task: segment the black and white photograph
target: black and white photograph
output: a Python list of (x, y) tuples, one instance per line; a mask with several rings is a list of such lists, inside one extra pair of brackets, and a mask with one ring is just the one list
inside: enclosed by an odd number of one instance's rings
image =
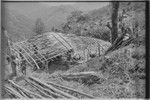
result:
[(4, 54), (2, 59), (4, 64), (2, 72), (3, 82), (2, 91), (2, 98), (7, 99), (85, 99), (118, 99), (129, 98), (144, 99), (146, 96), (146, 38), (146, 9), (146, 1), (118, 1), (114, 0), (108, 1), (66, 1), (41, 1), (40, 2), (32, 1), (9, 1), (5, 1), (1, 2), (2, 8), (1, 33), (3, 37), (1, 37), (3, 42)]

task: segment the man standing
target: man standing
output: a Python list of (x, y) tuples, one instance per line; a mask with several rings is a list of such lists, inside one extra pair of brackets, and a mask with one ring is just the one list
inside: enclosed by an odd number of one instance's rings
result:
[(17, 65), (15, 60), (16, 58), (13, 54), (11, 57), (11, 63), (12, 73), (10, 77), (11, 78), (15, 77), (17, 74), (16, 67)]
[(20, 70), (23, 75), (26, 75), (26, 66), (27, 64), (25, 59), (22, 54), (21, 55), (22, 50), (18, 50), (20, 51), (19, 55), (21, 60), (19, 61), (21, 62), (20, 65), (21, 69)]

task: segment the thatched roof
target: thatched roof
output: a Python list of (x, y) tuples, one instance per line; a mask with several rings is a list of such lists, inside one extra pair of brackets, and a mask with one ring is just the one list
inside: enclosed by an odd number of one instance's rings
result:
[(47, 32), (49, 33), (45, 33), (42, 35), (38, 35), (31, 38), (25, 41), (20, 42), (13, 44), (12, 48), (15, 52), (20, 53), (21, 53), (26, 60), (32, 65), (36, 65), (37, 67), (38, 63), (47, 61), (47, 60), (51, 59), (60, 55), (62, 55), (72, 49), (71, 45), (69, 43), (66, 38), (59, 33)]
[[(20, 53), (24, 56), (24, 57), (31, 65), (35, 65), (38, 66), (38, 63), (47, 61), (48, 60), (64, 54), (71, 50), (75, 53), (77, 52), (78, 53), (85, 50), (90, 48), (91, 46), (93, 50), (97, 43), (102, 45), (103, 46), (103, 48), (109, 47), (111, 44), (108, 42), (107, 42), (97, 39), (83, 37), (73, 36), (74, 37), (70, 36), (60, 33), (49, 32), (47, 32), (49, 33), (45, 33), (42, 35), (38, 35), (31, 38), (25, 41), (20, 42), (13, 44), (12, 48), (15, 52)], [(103, 45), (106, 45), (106, 47), (104, 46)], [(90, 50), (92, 51), (91, 48)]]

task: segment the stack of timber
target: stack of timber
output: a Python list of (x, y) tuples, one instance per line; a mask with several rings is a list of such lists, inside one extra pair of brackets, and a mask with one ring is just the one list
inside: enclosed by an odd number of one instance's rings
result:
[(93, 96), (83, 93), (67, 87), (61, 86), (57, 84), (47, 81), (46, 81), (32, 77), (25, 77), (25, 78), (19, 81), (8, 80), (8, 82), (4, 85), (6, 93), (10, 96), (8, 97), (17, 98), (50, 98), (54, 99), (53, 98), (57, 99), (58, 98), (75, 99), (94, 98)]

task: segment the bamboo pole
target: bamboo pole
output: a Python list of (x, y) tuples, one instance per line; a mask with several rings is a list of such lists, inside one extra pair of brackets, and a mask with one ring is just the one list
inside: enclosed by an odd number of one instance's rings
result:
[[(20, 44), (22, 48), (28, 52), (30, 52), (31, 56), (32, 56), (33, 53), (27, 48), (26, 48), (24, 44), (20, 43), (19, 46)], [(42, 62), (37, 56), (35, 56), (36, 58), (37, 59), (41, 61)]]
[[(48, 60), (38, 51), (38, 52), (45, 60), (46, 61)], [(27, 42), (30, 44), (32, 43)]]
[[(45, 60), (45, 64), (46, 68), (45, 66), (46, 70), (48, 70), (48, 59), (44, 58), (46, 57), (42, 55), (39, 51), (38, 49), (37, 51), (38, 53), (42, 58), (43, 59)], [(28, 42), (28, 43), (32, 45), (32, 44)], [(25, 44), (27, 43), (25, 42), (24, 42)], [(30, 49), (29, 48), (29, 50), (30, 50)]]
[[(44, 87), (55, 92), (54, 93), (58, 93), (58, 94), (62, 95), (68, 98), (77, 98), (69, 94), (63, 92), (61, 91), (59, 89), (54, 88), (54, 87), (45, 83), (43, 80), (42, 81), (36, 78), (30, 77), (29, 78), (30, 80), (40, 84), (42, 86), (43, 89)], [(45, 86), (43, 87), (43, 86)]]
[(71, 47), (71, 49), (73, 49), (71, 45), (72, 44), (69, 44), (67, 40), (62, 37), (61, 35), (57, 34), (58, 35)]
[[(18, 88), (20, 90), (25, 93), (26, 96), (28, 97), (28, 95), (32, 95), (31, 97), (34, 96), (34, 97), (42, 98), (42, 96), (39, 95), (31, 92), (28, 90), (18, 85), (18, 84), (14, 83), (12, 80), (8, 80), (8, 81), (11, 85), (14, 86), (15, 88)], [(27, 95), (27, 94), (29, 94)], [(27, 93), (27, 94), (26, 94)]]
[(54, 56), (48, 58), (48, 60), (52, 60), (53, 62), (52, 58), (54, 58), (58, 56), (62, 55), (66, 53), (66, 51), (63, 52)]
[(42, 96), (47, 98), (51, 98), (53, 97), (49, 95), (42, 91), (42, 89), (33, 83), (32, 82), (28, 82), (30, 81), (26, 79), (24, 80), (33, 87), (36, 88), (37, 91), (41, 93), (39, 94), (42, 95)]
[(34, 67), (30, 61), (19, 51), (17, 49), (13, 49), (12, 46), (10, 49), (14, 51), (14, 52), (21, 53), (27, 62), (33, 67)]
[(67, 46), (66, 46), (58, 39), (53, 35), (52, 35), (55, 39), (61, 43), (67, 50), (69, 50)]
[[(72, 91), (73, 93), (81, 95), (88, 98), (95, 98), (93, 96), (80, 92), (71, 88), (66, 87), (56, 84), (55, 84), (51, 82), (47, 82), (47, 84), (54, 86), (55, 88), (59, 88), (60, 90), (60, 88), (64, 90)], [(72, 94), (71, 93), (71, 95), (72, 95)]]
[[(27, 83), (31, 84), (31, 85), (39, 91), (46, 96), (50, 98), (62, 98), (64, 97), (59, 94), (57, 94), (51, 91), (46, 88), (46, 89), (42, 87), (39, 85), (37, 85), (39, 84), (28, 79), (25, 79)], [(43, 93), (43, 91), (44, 91), (44, 92)]]
[(40, 80), (36, 78), (30, 77), (29, 78), (36, 81), (37, 81), (41, 83), (43, 83), (43, 82), (46, 83), (47, 83), (46, 85), (45, 83), (46, 87), (48, 83), (48, 85), (49, 87), (50, 85), (54, 87), (54, 85), (56, 89), (56, 87), (60, 87), (64, 89), (68, 89), (68, 90), (72, 91), (81, 95), (83, 95), (89, 98), (94, 98), (94, 97), (86, 94), (72, 89), (67, 87), (65, 87), (61, 85), (59, 85), (55, 83), (45, 81), (45, 82), (42, 80), (42, 82), (41, 82), (41, 78)]
[(9, 93), (14, 95), (19, 98), (24, 98), (24, 96), (23, 96), (11, 87), (7, 85), (8, 86), (4, 85), (5, 90), (9, 92)]
[(26, 50), (25, 50), (21, 47), (17, 45), (16, 46), (22, 49), (33, 61), (38, 69), (40, 69), (40, 68), (36, 62), (30, 55), (30, 54), (27, 53)]
[[(29, 49), (25, 47), (26, 46), (21, 43), (22, 44), (21, 47), (27, 50), (32, 54), (32, 53)], [(40, 60), (40, 63), (41, 62), (43, 63), (45, 61), (41, 61), (41, 60), (41, 59), (38, 59), (40, 58), (36, 56), (36, 53), (35, 56), (38, 60)]]

